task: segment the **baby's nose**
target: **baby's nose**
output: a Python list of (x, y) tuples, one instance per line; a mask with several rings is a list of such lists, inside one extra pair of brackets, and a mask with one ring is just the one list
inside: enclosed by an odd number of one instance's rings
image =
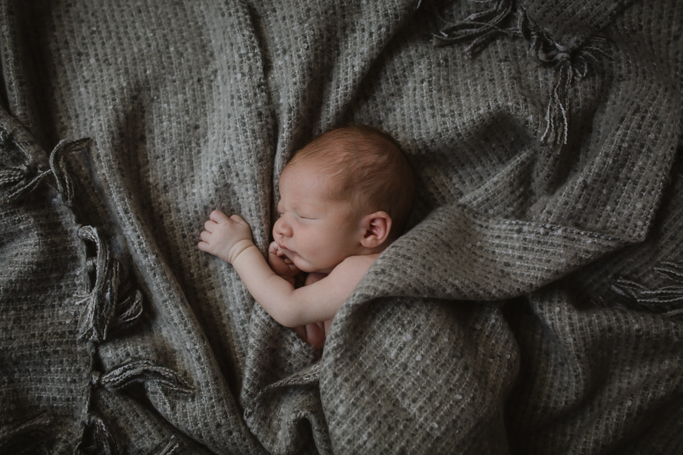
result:
[(291, 236), (291, 228), (288, 223), (287, 224), (283, 217), (280, 217), (276, 222), (274, 226), (274, 233), (280, 236), (287, 236), (287, 237)]

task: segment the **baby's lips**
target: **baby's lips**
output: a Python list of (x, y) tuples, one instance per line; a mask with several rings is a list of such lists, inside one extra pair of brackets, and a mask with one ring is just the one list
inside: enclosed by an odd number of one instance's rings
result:
[(278, 242), (279, 249), (278, 252), (278, 256), (284, 259), (286, 263), (293, 263), (285, 251), (288, 251), (293, 254), (295, 253), (293, 252), (283, 245)]

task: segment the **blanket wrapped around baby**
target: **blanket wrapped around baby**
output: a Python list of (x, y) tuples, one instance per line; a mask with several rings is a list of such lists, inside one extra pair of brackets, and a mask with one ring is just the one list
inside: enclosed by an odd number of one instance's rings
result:
[[(255, 453), (679, 454), (683, 443), (683, 184), (682, 173), (683, 3), (677, 0), (482, 0), (227, 1), (207, 0), (2, 0), (0, 14), (2, 81), (0, 119), (0, 447), (1, 453)], [(250, 296), (231, 266), (196, 249), (203, 223), (213, 209), (240, 214), (251, 224), (257, 246), (265, 253), (274, 217), (279, 175), (291, 154), (324, 130), (347, 123), (369, 124), (386, 130), (401, 143), (418, 177), (418, 189), (409, 231), (383, 253), (336, 316), (322, 353), (270, 318)]]

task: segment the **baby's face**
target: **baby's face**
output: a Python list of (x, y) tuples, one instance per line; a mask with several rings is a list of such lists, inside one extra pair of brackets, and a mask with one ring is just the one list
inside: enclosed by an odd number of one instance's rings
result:
[(273, 232), (274, 239), (279, 245), (284, 254), (302, 271), (328, 273), (347, 257), (360, 253), (363, 249), (360, 243), (363, 233), (361, 225), (362, 216), (350, 201), (338, 200), (329, 197), (329, 185), (333, 182), (328, 175), (323, 174), (313, 163), (300, 162), (293, 166), (286, 167), (281, 176), (279, 186), (281, 199), (278, 205), (279, 218), (274, 225)]

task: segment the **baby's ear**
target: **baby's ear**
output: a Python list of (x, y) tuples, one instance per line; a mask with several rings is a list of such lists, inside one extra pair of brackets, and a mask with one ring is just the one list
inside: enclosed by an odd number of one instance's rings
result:
[(362, 223), (363, 229), (363, 235), (361, 239), (361, 244), (366, 248), (375, 248), (380, 246), (388, 239), (392, 224), (391, 218), (385, 211), (379, 211), (365, 216)]

